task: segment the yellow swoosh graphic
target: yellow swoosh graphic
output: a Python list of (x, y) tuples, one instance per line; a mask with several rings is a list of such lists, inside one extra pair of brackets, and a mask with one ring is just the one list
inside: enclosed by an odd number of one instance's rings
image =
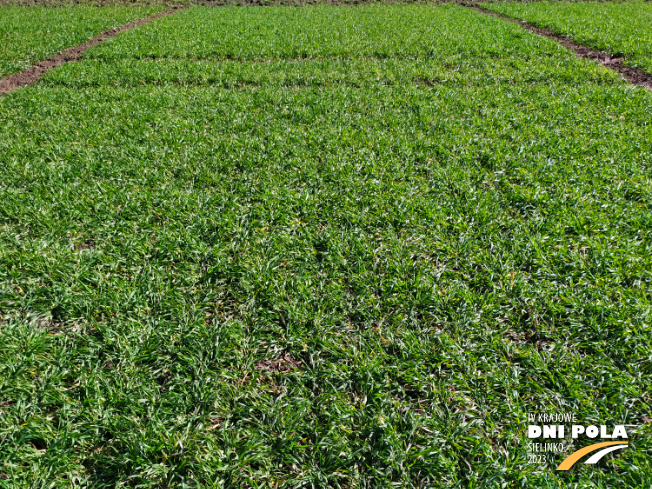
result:
[(568, 470), (581, 458), (589, 453), (604, 447), (615, 445), (627, 445), (628, 442), (617, 441), (619, 442), (605, 442), (593, 444), (583, 448), (573, 453), (566, 458), (555, 470)]

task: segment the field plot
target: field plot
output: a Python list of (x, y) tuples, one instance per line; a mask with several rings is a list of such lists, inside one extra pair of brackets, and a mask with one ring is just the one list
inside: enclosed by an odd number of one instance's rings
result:
[[(650, 332), (651, 230), (652, 94), (624, 83), (618, 76), (512, 24), (457, 6), (404, 6), (189, 9), (121, 35), (88, 52), (86, 60), (52, 71), (37, 85), (0, 98), (0, 312), (0, 473), (22, 488), (44, 480), (58, 487), (445, 487), (646, 487), (652, 483), (650, 427)], [(574, 410), (581, 420), (611, 419), (636, 426), (629, 449), (597, 471), (587, 466), (559, 475), (526, 460), (526, 412)]]
[(163, 9), (159, 7), (80, 7), (56, 8), (36, 6), (26, 7), (16, 7), (0, 6), (0, 73), (0, 77), (25, 69), (65, 48), (84, 42), (102, 32), (140, 18), (145, 17)]
[(484, 8), (518, 19), (527, 21), (537, 26), (549, 29), (557, 34), (567, 36), (579, 43), (614, 55), (623, 56), (625, 64), (652, 73), (652, 3), (640, 0), (630, 0), (621, 2), (568, 2), (554, 1), (506, 3), (500, 2), (483, 4)]

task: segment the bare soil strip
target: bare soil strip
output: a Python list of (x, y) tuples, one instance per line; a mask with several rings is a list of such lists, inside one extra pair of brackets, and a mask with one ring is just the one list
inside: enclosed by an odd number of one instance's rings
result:
[(84, 43), (68, 48), (56, 55), (40, 62), (33, 66), (23, 71), (1, 78), (0, 79), (0, 96), (14, 91), (21, 87), (33, 84), (48, 71), (69, 62), (77, 61), (89, 49), (119, 34), (162, 17), (173, 14), (186, 7), (175, 7), (175, 8), (149, 16), (145, 18), (136, 20), (119, 27), (114, 28), (104, 32)]
[(517, 24), (530, 31), (553, 40), (576, 53), (579, 57), (592, 60), (597, 61), (607, 68), (616, 72), (632, 84), (652, 90), (652, 75), (641, 70), (634, 68), (625, 65), (622, 57), (616, 57), (604, 52), (596, 51), (557, 34), (549, 30), (535, 26), (527, 22), (512, 18), (486, 9), (480, 6), (463, 2), (461, 5), (475, 10), (481, 13), (489, 15)]

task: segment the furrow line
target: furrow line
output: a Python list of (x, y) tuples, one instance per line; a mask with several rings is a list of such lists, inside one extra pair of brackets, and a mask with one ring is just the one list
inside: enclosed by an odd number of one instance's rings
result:
[(550, 30), (536, 26), (526, 21), (519, 20), (496, 12), (491, 11), (473, 3), (461, 2), (460, 5), (477, 11), (483, 14), (488, 15), (517, 24), (527, 30), (539, 35), (550, 39), (575, 52), (579, 57), (596, 61), (600, 63), (605, 67), (620, 74), (624, 79), (633, 84), (647, 89), (652, 91), (652, 75), (642, 70), (631, 67), (625, 65), (622, 57), (617, 56), (613, 56), (608, 53), (591, 49), (591, 48), (575, 42)]
[(109, 39), (115, 37), (119, 34), (145, 24), (162, 17), (171, 15), (187, 7), (183, 6), (173, 8), (164, 12), (160, 12), (145, 18), (135, 20), (124, 25), (106, 31), (81, 44), (70, 47), (51, 57), (38, 63), (30, 68), (17, 73), (0, 78), (0, 96), (10, 93), (24, 86), (32, 85), (48, 71), (67, 63), (79, 60), (84, 53), (89, 49), (96, 46)]

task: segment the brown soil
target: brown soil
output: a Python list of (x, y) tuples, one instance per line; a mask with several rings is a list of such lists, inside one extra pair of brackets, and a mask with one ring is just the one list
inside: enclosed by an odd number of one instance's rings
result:
[(294, 7), (323, 5), (352, 6), (375, 4), (381, 4), (385, 5), (394, 4), (433, 4), (442, 2), (446, 0), (193, 0), (194, 4), (210, 7), (214, 7), (229, 6), (229, 5), (246, 7), (251, 6), (281, 6)]
[[(170, 7), (196, 5), (211, 7), (232, 6), (290, 6), (294, 7), (316, 5), (337, 5), (350, 6), (370, 4), (410, 4), (414, 3), (429, 4), (443, 3), (451, 0), (0, 0), (0, 6), (26, 6), (35, 5), (53, 7), (59, 7), (79, 5), (90, 6), (130, 6), (163, 5)], [(600, 0), (604, 1), (615, 1), (613, 0)]]
[(78, 251), (93, 249), (97, 246), (96, 245), (95, 243), (91, 238), (87, 239), (82, 243), (79, 243), (75, 245), (75, 250)]
[(518, 345), (527, 344), (533, 345), (537, 351), (541, 351), (547, 345), (552, 341), (548, 338), (536, 331), (533, 333), (520, 333), (510, 332), (505, 335), (505, 338), (511, 342)]
[(60, 53), (50, 58), (40, 62), (30, 68), (15, 74), (0, 78), (0, 96), (14, 91), (21, 87), (33, 84), (48, 71), (69, 62), (77, 61), (89, 49), (100, 44), (106, 40), (114, 37), (123, 32), (127, 31), (156, 19), (173, 14), (177, 11), (186, 7), (180, 7), (161, 12), (145, 18), (133, 21), (124, 25), (104, 32), (84, 43), (66, 49)]
[(159, 0), (0, 0), (0, 6), (4, 7), (7, 6), (19, 7), (32, 6), (43, 6), (53, 8), (58, 8), (79, 6), (94, 7), (119, 6), (130, 6), (134, 7), (149, 6), (166, 6), (170, 8), (175, 6), (186, 5), (185, 0), (180, 3), (171, 3), (167, 1)]
[(625, 65), (622, 57), (615, 57), (605, 52), (597, 51), (577, 43), (565, 37), (559, 35), (549, 30), (535, 26), (525, 21), (521, 21), (486, 9), (475, 4), (462, 2), (461, 5), (471, 8), (481, 13), (489, 15), (517, 24), (530, 31), (553, 40), (576, 53), (579, 57), (596, 61), (600, 63), (607, 68), (620, 74), (624, 78), (632, 84), (652, 90), (652, 74), (647, 73), (639, 69), (633, 68)]
[(260, 361), (256, 363), (256, 367), (259, 371), (275, 373), (288, 373), (298, 369), (301, 367), (301, 362), (294, 359), (290, 354), (285, 354), (274, 360), (269, 359)]

